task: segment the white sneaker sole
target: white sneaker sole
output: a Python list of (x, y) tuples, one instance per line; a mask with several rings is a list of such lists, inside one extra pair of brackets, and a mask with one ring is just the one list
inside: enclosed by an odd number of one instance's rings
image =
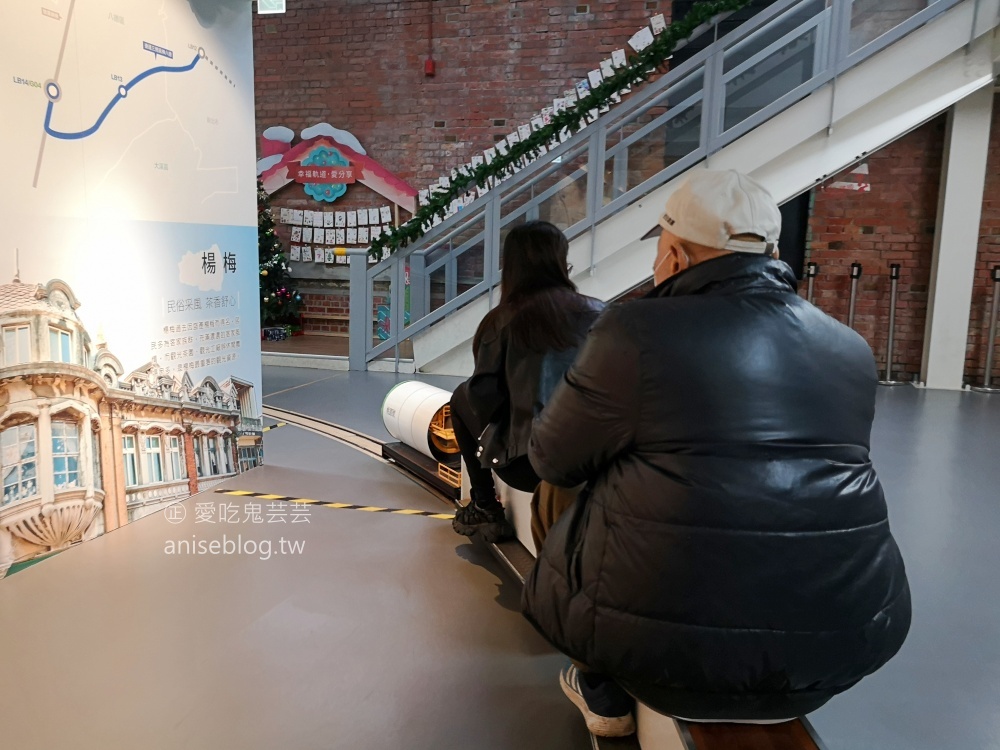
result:
[(632, 714), (630, 713), (622, 717), (606, 717), (593, 713), (588, 707), (583, 697), (568, 685), (563, 674), (560, 672), (560, 685), (565, 695), (583, 714), (587, 728), (593, 734), (600, 737), (624, 737), (635, 733), (636, 729), (635, 722)]

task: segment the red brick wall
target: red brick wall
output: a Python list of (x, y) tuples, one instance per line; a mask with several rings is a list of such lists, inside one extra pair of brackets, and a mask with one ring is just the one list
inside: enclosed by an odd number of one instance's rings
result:
[[(296, 131), (323, 121), (354, 133), (372, 157), (419, 189), (493, 145), (495, 139), (509, 134), (619, 48), (656, 13), (669, 13), (669, 0), (610, 0), (530, 2), (479, 0), (296, 0), (285, 15), (254, 16), (254, 32), (257, 133), (278, 124)], [(290, 185), (274, 196), (273, 207), (344, 209), (385, 205), (386, 200), (359, 184), (348, 188), (346, 197), (324, 206), (307, 198), (300, 186)], [(425, 78), (429, 10), (433, 4), (433, 53), (437, 75)], [(278, 227), (278, 235), (288, 246), (288, 228)]]
[[(354, 133), (377, 161), (420, 187), (493, 143), (495, 137), (505, 136), (598, 65), (613, 49), (625, 47), (628, 38), (654, 14), (669, 11), (667, 0), (592, 0), (588, 3), (554, 0), (550, 2), (497, 2), (474, 0), (297, 0), (283, 16), (255, 16), (254, 31), (258, 135), (267, 126), (281, 124), (298, 131), (323, 120)], [(433, 54), (437, 68), (435, 77), (425, 77), (429, 7), (433, 5)]]
[[(993, 284), (990, 278), (991, 269), (1000, 264), (1000, 96), (995, 96), (990, 149), (987, 162), (985, 194), (971, 310), (969, 338), (965, 372), (967, 382), (981, 386), (985, 375), (985, 364), (989, 316), (991, 310)], [(1000, 385), (1000, 346), (994, 350), (993, 386)]]
[[(840, 174), (815, 190), (807, 260), (818, 263), (821, 269), (816, 281), (814, 302), (823, 310), (846, 324), (850, 291), (850, 265), (857, 261), (864, 266), (856, 303), (855, 328), (872, 346), (881, 374), (885, 369), (889, 304), (889, 264), (898, 263), (901, 267), (897, 310), (894, 376), (908, 379), (919, 374), (922, 358), (925, 322), (944, 141), (944, 119), (943, 115), (868, 157), (868, 176)], [(845, 190), (830, 187), (836, 181), (869, 181), (871, 192)], [(801, 290), (804, 296), (806, 286), (804, 281)]]
[[(303, 323), (303, 331), (308, 334), (333, 335), (341, 335), (346, 336), (349, 332), (349, 306), (350, 300), (349, 287), (346, 283), (338, 288), (302, 292), (303, 304), (301, 315)], [(377, 322), (378, 306), (389, 305), (388, 292), (376, 290), (373, 300), (372, 320)], [(311, 314), (324, 316), (329, 315), (345, 316), (341, 319), (333, 319), (321, 317), (310, 317)]]

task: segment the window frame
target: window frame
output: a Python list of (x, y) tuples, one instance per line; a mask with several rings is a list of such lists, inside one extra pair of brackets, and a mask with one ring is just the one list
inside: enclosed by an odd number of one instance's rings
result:
[[(31, 423), (14, 425), (0, 431), (0, 464), (2, 471), (0, 478), (0, 507), (17, 504), (40, 494), (40, 489), (38, 465), (39, 460), (38, 437), (37, 424)], [(17, 437), (13, 446), (6, 446), (16, 449), (18, 457), (17, 461), (9, 464), (2, 462), (3, 437), (11, 433), (16, 433)], [(7, 470), (16, 468), (17, 479), (12, 484), (7, 481)], [(22, 443), (26, 444), (33, 443), (33, 452), (28, 456), (23, 455)], [(17, 487), (17, 497), (7, 498), (8, 488)], [(34, 493), (24, 494), (29, 481), (33, 481)], [(31, 430), (30, 439), (24, 440), (20, 434), (25, 430)], [(25, 470), (29, 465), (32, 469), (34, 476), (24, 477)]]
[[(76, 421), (61, 419), (53, 419), (51, 423), (51, 432), (50, 439), (52, 451), (52, 474), (56, 493), (81, 488), (81, 443), (80, 426)], [(62, 440), (65, 448), (61, 451), (57, 450), (56, 440)], [(71, 441), (75, 443), (75, 450), (67, 450), (65, 447)], [(64, 475), (66, 479), (65, 483), (59, 485), (59, 478)], [(72, 430), (72, 434), (60, 434), (62, 430)], [(71, 463), (75, 459), (75, 469), (70, 469)], [(57, 468), (60, 461), (64, 461), (62, 469)]]
[[(148, 471), (145, 476), (146, 480), (146, 484), (158, 484), (165, 481), (163, 456), (162, 452), (163, 448), (163, 442), (159, 434), (152, 435), (148, 434), (143, 436), (143, 453), (146, 460), (144, 468)], [(155, 448), (152, 446), (155, 440)]]
[[(132, 434), (126, 434), (122, 436), (122, 447), (124, 474), (126, 488), (140, 487), (140, 478), (138, 473), (137, 446), (136, 436)], [(130, 483), (130, 468), (132, 481)], [(128, 445), (131, 440), (131, 447)]]
[[(20, 364), (26, 364), (32, 362), (31, 327), (29, 323), (19, 323), (5, 326), (2, 329), (4, 351), (3, 360), (3, 366), (14, 366)], [(11, 347), (7, 341), (8, 333), (12, 334), (13, 351), (14, 357), (11, 356)], [(21, 343), (25, 345), (26, 351), (21, 353)], [(23, 342), (20, 335), (23, 331)]]
[[(49, 325), (49, 339), (50, 359), (54, 362), (70, 364), (74, 364), (73, 353), (73, 338), (72, 333), (62, 328)], [(58, 353), (54, 350), (53, 341), (55, 339), (60, 343)], [(63, 349), (65, 348), (65, 358), (63, 358)]]

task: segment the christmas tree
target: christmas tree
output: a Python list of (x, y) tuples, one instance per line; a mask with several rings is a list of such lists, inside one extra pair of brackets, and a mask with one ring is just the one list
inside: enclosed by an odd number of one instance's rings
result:
[(271, 211), (269, 197), (258, 179), (258, 238), (260, 285), (261, 326), (273, 326), (298, 323), (298, 313), (302, 300), (301, 294), (290, 285), (289, 266), (283, 253), (282, 244), (275, 231), (275, 223)]

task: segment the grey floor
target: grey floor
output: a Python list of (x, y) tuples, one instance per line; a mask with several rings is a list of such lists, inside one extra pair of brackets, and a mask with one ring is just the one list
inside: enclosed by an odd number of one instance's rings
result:
[[(562, 661), (519, 615), (519, 593), (486, 550), (453, 533), (447, 520), (311, 506), (309, 523), (196, 524), (196, 502), (256, 502), (208, 493), (186, 501), (187, 519), (174, 526), (160, 513), (50, 559), (0, 582), (0, 747), (88, 750), (160, 749), (330, 750), (478, 748), (555, 750), (590, 747), (577, 710), (563, 698), (556, 681)], [(449, 513), (454, 510), (390, 467), (308, 431), (284, 427), (266, 433), (265, 448), (269, 465), (228, 483), (230, 489), (284, 494), (327, 501)], [(300, 555), (175, 557), (164, 553), (168, 540), (221, 540), (224, 535), (278, 544), (280, 538), (306, 543)]]
[[(188, 519), (174, 526), (160, 513), (0, 581), (0, 719), (4, 747), (204, 749), (533, 748), (556, 750), (590, 747), (581, 721), (554, 681), (561, 662), (518, 614), (518, 592), (485, 551), (452, 534), (447, 520), (312, 507), (308, 524), (225, 527), (194, 523), (196, 502), (249, 502), (211, 494), (188, 500)], [(914, 625), (903, 651), (887, 667), (810, 717), (830, 750), (1000, 750), (1000, 572), (996, 541), (1000, 531), (1000, 396), (927, 392), (903, 388), (881, 391), (873, 440), (875, 459), (887, 490), (893, 527), (907, 562), (914, 599)], [(328, 501), (436, 511), (450, 509), (389, 466), (307, 431), (286, 426), (266, 433), (266, 467), (232, 481), (230, 488), (293, 495)], [(384, 439), (378, 408), (384, 395), (402, 376), (267, 368), (264, 403), (321, 417)], [(169, 539), (220, 539), (224, 533), (276, 543), (279, 537), (306, 542), (302, 555), (173, 557), (163, 551)], [(433, 379), (448, 388), (455, 379)]]

